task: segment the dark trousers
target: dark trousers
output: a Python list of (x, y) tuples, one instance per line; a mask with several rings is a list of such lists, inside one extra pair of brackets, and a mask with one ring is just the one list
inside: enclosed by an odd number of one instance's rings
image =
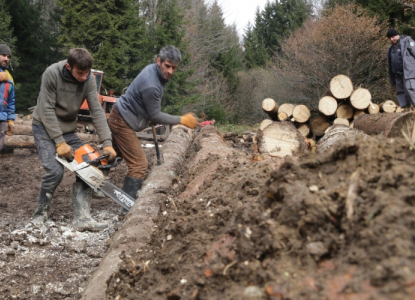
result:
[(0, 151), (2, 150), (7, 129), (8, 129), (8, 126), (6, 121), (0, 121)]
[[(33, 123), (32, 128), (33, 134), (36, 145), (42, 165), (46, 172), (42, 179), (41, 188), (53, 193), (62, 180), (63, 179), (64, 169), (63, 165), (58, 162), (55, 158), (56, 154), (56, 145), (54, 141), (50, 138), (46, 130), (43, 125), (34, 125)], [(68, 145), (72, 147), (73, 151), (77, 149), (83, 145), (83, 143), (80, 139), (77, 134), (73, 132), (73, 133), (64, 134), (63, 137)]]
[(411, 105), (415, 105), (415, 79), (406, 79), (402, 76), (396, 75), (395, 78), (396, 85), (395, 87), (396, 89), (398, 102), (400, 107), (404, 108), (405, 107), (410, 107)]

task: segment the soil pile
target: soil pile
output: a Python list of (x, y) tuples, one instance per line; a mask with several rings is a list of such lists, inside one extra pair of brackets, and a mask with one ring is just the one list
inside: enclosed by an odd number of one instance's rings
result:
[[(107, 295), (109, 299), (166, 299), (170, 300), (197, 299), (410, 299), (415, 296), (415, 235), (413, 230), (415, 219), (415, 195), (414, 187), (415, 153), (405, 140), (371, 137), (366, 139), (344, 140), (324, 154), (310, 156), (298, 163), (288, 157), (276, 171), (266, 160), (253, 161), (244, 155), (224, 159), (219, 155), (211, 155), (195, 168), (184, 168), (168, 195), (169, 200), (162, 204), (156, 231), (146, 247), (123, 254), (123, 263), (108, 283)], [(183, 197), (193, 179), (220, 161), (214, 174), (205, 180), (191, 197)], [(187, 161), (189, 165), (199, 149), (196, 145), (191, 150)]]

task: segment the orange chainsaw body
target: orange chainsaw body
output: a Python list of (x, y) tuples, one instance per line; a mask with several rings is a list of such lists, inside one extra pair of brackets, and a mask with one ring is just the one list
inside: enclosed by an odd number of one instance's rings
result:
[[(100, 157), (100, 155), (93, 147), (88, 144), (86, 144), (75, 150), (74, 154), (74, 158), (77, 163), (80, 164), (84, 162), (89, 162), (94, 160)], [(102, 158), (101, 163), (102, 165), (106, 165), (108, 164), (106, 160)]]

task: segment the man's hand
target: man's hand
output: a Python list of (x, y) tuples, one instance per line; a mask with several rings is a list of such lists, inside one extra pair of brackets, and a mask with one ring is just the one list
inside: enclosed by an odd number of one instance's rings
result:
[(180, 120), (180, 124), (181, 124), (193, 129), (197, 127), (200, 123), (200, 121), (194, 113), (188, 113), (182, 116), (181, 116)]
[(108, 146), (103, 149), (103, 155), (108, 155), (110, 156), (106, 159), (110, 162), (114, 161), (116, 157), (116, 153), (113, 147), (112, 146)]
[(4, 81), (8, 81), (6, 80), (10, 79), (8, 73), (6, 72), (0, 72), (0, 82)]
[(56, 145), (56, 149), (57, 153), (60, 157), (68, 158), (72, 158), (74, 157), (72, 148), (65, 142)]
[(12, 136), (14, 132), (14, 122), (13, 120), (9, 120), (7, 121), (8, 127), (8, 129), (6, 133), (8, 136)]

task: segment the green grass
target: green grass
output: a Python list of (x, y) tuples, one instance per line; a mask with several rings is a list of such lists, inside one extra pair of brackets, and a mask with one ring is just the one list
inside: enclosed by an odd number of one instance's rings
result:
[(253, 131), (259, 129), (259, 124), (250, 125), (246, 125), (228, 124), (215, 124), (216, 129), (220, 132), (222, 133), (231, 132), (236, 132), (239, 134), (240, 134), (247, 131)]

